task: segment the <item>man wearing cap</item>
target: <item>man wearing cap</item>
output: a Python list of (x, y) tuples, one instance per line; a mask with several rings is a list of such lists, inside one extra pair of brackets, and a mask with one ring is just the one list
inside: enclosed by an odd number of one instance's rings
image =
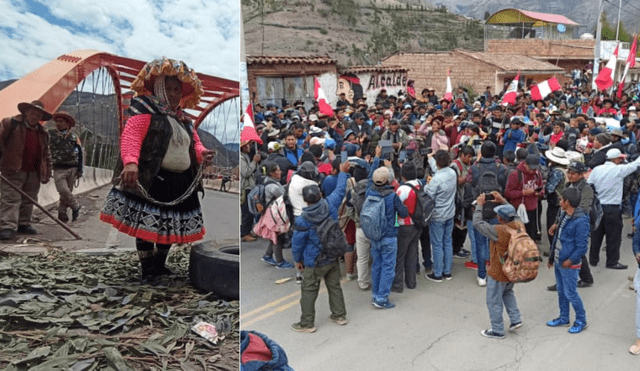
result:
[(522, 327), (522, 322), (513, 289), (514, 285), (503, 272), (501, 262), (508, 249), (511, 234), (510, 230), (524, 229), (524, 225), (517, 216), (515, 208), (506, 201), (499, 192), (495, 191), (491, 193), (498, 204), (493, 210), (496, 214), (499, 224), (494, 225), (483, 219), (482, 210), (486, 201), (484, 192), (475, 200), (479, 206), (473, 213), (473, 223), (475, 230), (490, 240), (490, 264), (488, 270), (486, 301), (490, 318), (491, 328), (481, 331), (482, 336), (499, 339), (505, 338), (505, 332), (502, 312), (506, 309), (510, 322), (509, 331), (514, 331)]
[[(7, 181), (23, 190), (32, 199), (37, 200), (40, 184), (48, 183), (52, 173), (52, 160), (49, 148), (49, 136), (40, 123), (51, 119), (52, 115), (45, 110), (42, 102), (34, 101), (30, 103), (23, 102), (18, 105), (19, 115), (12, 117), (4, 118), (0, 124), (0, 144), (3, 150), (0, 162), (0, 171)], [(0, 240), (7, 240), (13, 238), (15, 232), (29, 234), (37, 234), (36, 230), (30, 225), (33, 208), (33, 203), (25, 199), (4, 180), (0, 184)]]
[(611, 144), (610, 148), (615, 148), (619, 149), (621, 152), (624, 152), (622, 141), (622, 139), (626, 139), (627, 137), (628, 136), (624, 133), (622, 129), (616, 128), (618, 129), (613, 129), (610, 134), (611, 136)]
[(268, 155), (267, 160), (275, 162), (282, 171), (280, 182), (284, 186), (287, 182), (287, 177), (290, 170), (296, 171), (296, 167), (292, 165), (290, 161), (282, 154), (282, 148), (281, 144), (277, 141), (273, 141), (268, 143)]
[(626, 176), (637, 170), (640, 165), (640, 157), (630, 164), (621, 165), (626, 156), (621, 153), (619, 149), (613, 148), (606, 152), (607, 162), (593, 169), (587, 181), (594, 186), (603, 209), (603, 222), (593, 231), (589, 257), (589, 261), (592, 266), (597, 266), (599, 259), (599, 252), (604, 237), (606, 236), (606, 267), (612, 269), (627, 269), (626, 265), (619, 263), (622, 228), (623, 227), (621, 209), (623, 190), (623, 181)]
[(529, 221), (526, 225), (527, 233), (531, 238), (535, 238), (539, 230), (537, 212), (539, 199), (543, 194), (543, 181), (542, 176), (539, 170), (540, 162), (540, 157), (535, 154), (529, 154), (524, 161), (517, 166), (515, 171), (510, 174), (508, 178), (505, 190), (505, 196), (513, 206), (517, 209), (521, 203), (524, 203)]
[(593, 107), (589, 104), (589, 99), (584, 97), (582, 98), (581, 99), (581, 105), (577, 108), (576, 113), (577, 114), (585, 114), (589, 117), (594, 117), (594, 111)]
[[(594, 194), (592, 187), (588, 185), (584, 175), (586, 168), (582, 162), (572, 161), (569, 165), (566, 173), (567, 181), (564, 189), (575, 188), (580, 191), (580, 202), (579, 207), (588, 215), (593, 202)], [(579, 273), (579, 277), (580, 279), (577, 284), (579, 288), (592, 286), (594, 282), (585, 253), (581, 259), (581, 267)], [(558, 218), (560, 214), (559, 212), (554, 218), (555, 222), (549, 229), (549, 235), (553, 236), (558, 226), (559, 222)], [(556, 291), (557, 287), (554, 283), (554, 285), (547, 287), (548, 291)]]
[(49, 144), (53, 161), (53, 175), (56, 188), (60, 196), (58, 211), (58, 219), (66, 223), (69, 219), (67, 213), (67, 209), (72, 209), (72, 221), (76, 221), (79, 215), (80, 205), (73, 195), (74, 182), (82, 176), (82, 149), (80, 139), (76, 133), (71, 132), (71, 128), (76, 124), (75, 120), (72, 116), (65, 112), (57, 112), (52, 116), (57, 127), (48, 131), (50, 138)]

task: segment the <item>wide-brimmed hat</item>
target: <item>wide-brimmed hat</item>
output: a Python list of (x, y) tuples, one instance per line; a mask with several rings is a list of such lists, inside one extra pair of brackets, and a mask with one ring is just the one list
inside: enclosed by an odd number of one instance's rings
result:
[(71, 115), (64, 111), (59, 111), (53, 114), (53, 121), (58, 120), (56, 119), (61, 118), (68, 122), (70, 126), (70, 128), (75, 126), (76, 125), (76, 121), (75, 120)]
[(610, 134), (613, 136), (617, 136), (621, 138), (627, 138), (628, 136), (624, 133), (622, 129), (613, 129)]
[(567, 165), (571, 162), (570, 161), (566, 156), (564, 149), (561, 148), (557, 146), (550, 150), (545, 151), (545, 155), (547, 158), (555, 163), (562, 165)]
[(131, 89), (136, 93), (135, 96), (148, 95), (153, 95), (155, 80), (158, 76), (175, 76), (182, 84), (182, 95), (181, 104), (182, 108), (195, 108), (198, 104), (202, 95), (204, 94), (202, 84), (195, 71), (187, 66), (183, 61), (176, 60), (163, 57), (164, 58), (154, 60), (148, 63), (141, 69), (136, 78), (131, 85)]
[(51, 119), (52, 117), (51, 113), (47, 112), (44, 108), (44, 104), (40, 101), (39, 100), (35, 100), (30, 103), (26, 102), (22, 102), (18, 104), (18, 109), (21, 113), (21, 114), (25, 115), (27, 113), (25, 113), (28, 108), (32, 108), (37, 110), (42, 113), (42, 121), (47, 121)]

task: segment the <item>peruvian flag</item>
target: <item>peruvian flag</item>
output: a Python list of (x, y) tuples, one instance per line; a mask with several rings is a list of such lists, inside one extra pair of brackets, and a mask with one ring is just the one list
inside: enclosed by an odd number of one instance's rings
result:
[(502, 101), (502, 105), (515, 105), (516, 101), (518, 84), (520, 76), (520, 71), (516, 76), (511, 82), (504, 96)]
[(598, 89), (602, 91), (607, 89), (614, 85), (614, 79), (615, 71), (617, 60), (619, 44), (615, 48), (613, 55), (607, 63), (602, 69), (599, 73), (595, 81)]
[(318, 100), (319, 109), (320, 113), (326, 116), (330, 117), (334, 115), (334, 112), (332, 108), (329, 104), (327, 100), (326, 96), (323, 90), (320, 85), (319, 81), (314, 76), (314, 97), (317, 102)]
[(530, 93), (532, 100), (543, 100), (546, 96), (555, 91), (561, 90), (561, 85), (555, 77), (553, 77), (540, 83), (532, 87)]
[(446, 91), (444, 95), (443, 99), (448, 100), (450, 103), (453, 99), (452, 90), (452, 86), (450, 78), (450, 71), (451, 70), (447, 69), (447, 76)]
[(258, 135), (255, 129), (253, 122), (253, 112), (252, 105), (253, 104), (249, 103), (244, 114), (243, 115), (243, 119), (241, 131), (241, 142), (255, 141), (261, 144), (263, 143), (262, 139)]
[(624, 87), (624, 82), (629, 69), (635, 67), (635, 62), (637, 46), (637, 35), (634, 35), (634, 39), (628, 56), (624, 72), (618, 86), (617, 97), (621, 98)]

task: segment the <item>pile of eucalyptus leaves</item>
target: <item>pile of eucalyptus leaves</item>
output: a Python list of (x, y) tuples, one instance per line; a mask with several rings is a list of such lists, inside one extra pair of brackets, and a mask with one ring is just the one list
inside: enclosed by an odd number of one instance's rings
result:
[[(172, 250), (168, 265), (176, 274), (149, 284), (141, 284), (139, 277), (139, 262), (134, 252), (97, 256), (90, 256), (51, 250), (47, 254), (36, 256), (0, 256), (0, 370), (20, 370), (31, 371), (70, 370), (74, 371), (99, 370), (237, 370), (239, 362), (239, 303), (226, 301), (192, 287), (188, 280), (189, 246)], [(191, 327), (202, 321), (215, 325), (220, 337), (218, 343), (214, 344), (191, 331)]]

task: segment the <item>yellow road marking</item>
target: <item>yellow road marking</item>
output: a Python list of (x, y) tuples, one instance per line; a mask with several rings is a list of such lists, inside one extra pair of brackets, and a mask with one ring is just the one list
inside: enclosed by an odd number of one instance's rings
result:
[[(301, 293), (299, 290), (290, 294), (253, 310), (240, 316), (240, 323), (242, 328), (245, 328), (270, 317), (276, 314), (284, 311), (298, 304)], [(327, 292), (325, 285), (319, 290), (319, 294), (323, 294)], [(256, 317), (251, 319), (250, 318), (264, 311), (271, 309), (271, 310)], [(296, 298), (295, 300), (287, 302), (281, 305), (280, 304), (292, 298)], [(344, 278), (341, 282), (341, 285), (348, 281)]]

